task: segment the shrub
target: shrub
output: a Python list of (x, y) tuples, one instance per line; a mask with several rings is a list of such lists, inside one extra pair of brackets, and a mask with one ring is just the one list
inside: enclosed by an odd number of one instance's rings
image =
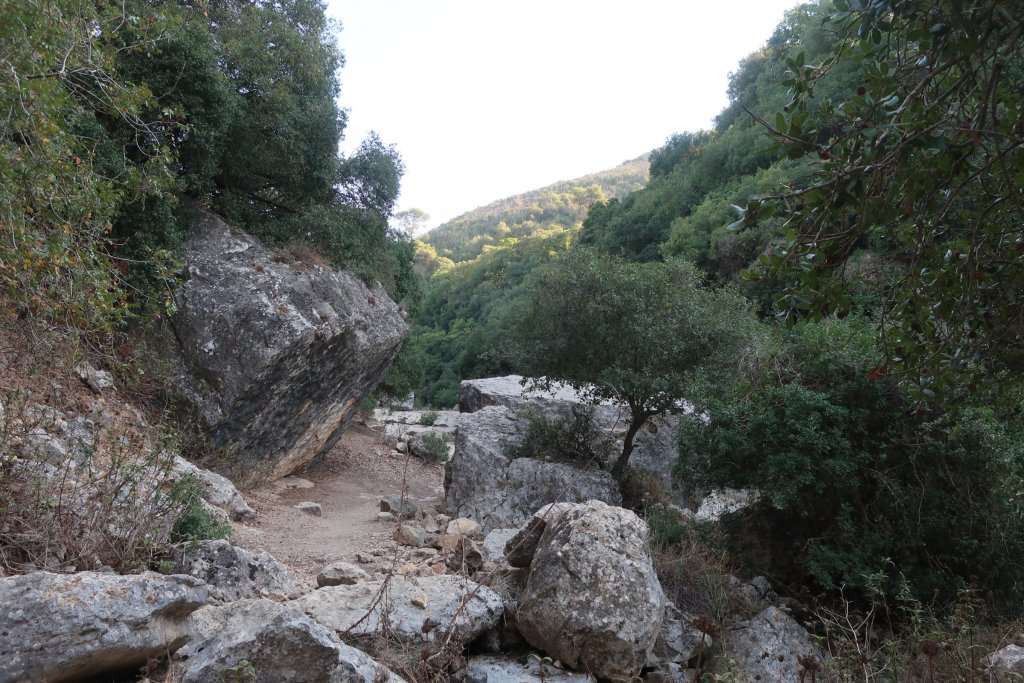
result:
[(231, 532), (230, 524), (211, 512), (204, 503), (199, 483), (190, 473), (175, 482), (169, 495), (180, 506), (181, 512), (172, 530), (172, 541), (179, 542), (183, 541), (194, 542), (203, 540), (227, 538)]
[(1016, 505), (1024, 489), (1019, 471), (1022, 433), (1013, 416), (992, 407), (955, 406), (943, 412), (926, 412), (910, 401), (900, 386), (880, 369), (872, 322), (861, 318), (831, 319), (780, 332), (780, 347), (733, 386), (694, 385), (691, 397), (698, 411), (706, 411), (711, 421), (684, 420), (681, 426), (681, 476), (700, 487), (758, 487), (767, 501), (743, 523), (733, 525), (736, 547), (771, 548), (772, 569), (778, 577), (798, 581), (809, 579), (826, 589), (843, 590), (850, 599), (866, 600), (870, 589), (866, 579), (884, 568), (890, 582), (882, 584), (890, 598), (897, 596), (897, 576), (902, 572), (917, 599), (951, 601), (973, 576), (992, 598), (1014, 592), (1024, 580), (1024, 570), (1015, 559), (1024, 548), (1024, 519)]
[(506, 447), (506, 455), (511, 459), (522, 457), (546, 459), (583, 465), (595, 464), (599, 467), (604, 467), (613, 445), (609, 436), (598, 429), (594, 422), (594, 407), (582, 404), (574, 406), (569, 414), (562, 418), (550, 418), (534, 411), (526, 411), (522, 415), (528, 422), (527, 432), (520, 445)]
[(418, 423), (423, 426), (431, 426), (435, 423), (439, 416), (438, 412), (434, 411), (428, 411), (421, 414)]
[(422, 440), (423, 449), (421, 451), (427, 459), (437, 462), (446, 460), (448, 456), (448, 452), (449, 440), (447, 435), (429, 433), (423, 435)]

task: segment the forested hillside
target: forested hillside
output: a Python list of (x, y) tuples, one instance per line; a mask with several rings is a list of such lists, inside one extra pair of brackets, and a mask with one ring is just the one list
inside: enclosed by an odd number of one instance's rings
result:
[[(919, 600), (947, 606), (965, 591), (982, 591), (993, 606), (1020, 593), (1024, 572), (1015, 558), (1024, 547), (1020, 375), (1024, 353), (1021, 243), (1024, 97), (1024, 40), (1018, 4), (927, 1), (854, 3), (839, 0), (804, 5), (788, 13), (767, 44), (743, 60), (727, 85), (730, 102), (710, 130), (677, 133), (650, 156), (650, 181), (641, 190), (593, 204), (579, 232), (558, 230), (483, 250), (500, 237), (501, 216), (455, 222), (432, 244), (463, 264), (446, 264), (432, 277), (409, 352), (427, 369), (419, 395), (429, 403), (451, 405), (458, 378), (512, 371), (556, 377), (629, 405), (632, 432), (685, 397), (710, 421), (682, 421), (679, 475), (696, 488), (757, 487), (764, 497), (756, 518), (737, 523), (728, 542), (734, 554), (793, 590), (823, 590), (864, 605)], [(761, 321), (754, 326), (724, 292), (739, 293)], [(614, 467), (624, 474), (628, 447)]]
[(401, 389), (416, 388), (425, 402), (442, 407), (456, 404), (459, 380), (493, 374), (509, 367), (490, 351), (499, 346), (516, 318), (525, 277), (566, 249), (576, 238), (588, 209), (595, 204), (623, 196), (642, 187), (648, 177), (648, 161), (642, 157), (608, 170), (500, 200), (462, 215), (434, 229), (417, 242), (417, 265), (428, 277), (415, 326), (393, 376), (410, 373), (400, 379)]
[(528, 237), (540, 230), (555, 227), (571, 228), (581, 221), (593, 204), (624, 196), (642, 187), (649, 178), (649, 163), (646, 156), (623, 163), (614, 168), (572, 180), (559, 182), (544, 188), (500, 200), (465, 213), (430, 231), (421, 240), (435, 250), (437, 256), (459, 262), (473, 259), (488, 246), (495, 246), (505, 239)]

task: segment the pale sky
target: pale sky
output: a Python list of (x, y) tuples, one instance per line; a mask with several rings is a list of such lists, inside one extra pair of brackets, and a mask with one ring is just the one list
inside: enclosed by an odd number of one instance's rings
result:
[(329, 14), (344, 24), (339, 40), (345, 56), (340, 104), (350, 112), (343, 152), (351, 152), (371, 129), (397, 147), (407, 167), (398, 208), (420, 208), (431, 214), (430, 227), (491, 201), (615, 166), (662, 145), (672, 133), (707, 128), (726, 103), (727, 77), (743, 57), (761, 47), (796, 0), (439, 0), (328, 0)]

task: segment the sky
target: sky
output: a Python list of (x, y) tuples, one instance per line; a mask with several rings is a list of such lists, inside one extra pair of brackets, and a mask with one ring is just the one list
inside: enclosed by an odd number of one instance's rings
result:
[(328, 0), (328, 14), (342, 23), (339, 41), (347, 62), (341, 72), (340, 103), (349, 116), (342, 152), (351, 153), (370, 130), (397, 147), (406, 167), (398, 209), (420, 208), (431, 215), (428, 228), (498, 199), (609, 168), (660, 147), (672, 133), (707, 128), (726, 103), (728, 76), (745, 56), (761, 47), (796, 0), (419, 0)]

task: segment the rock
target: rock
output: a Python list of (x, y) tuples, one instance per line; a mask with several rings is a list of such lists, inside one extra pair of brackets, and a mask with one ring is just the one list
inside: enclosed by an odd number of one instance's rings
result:
[(482, 550), (486, 560), (499, 563), (505, 556), (505, 549), (506, 543), (510, 540), (518, 533), (518, 529), (495, 529), (488, 533), (483, 542), (482, 546)]
[[(355, 638), (370, 654), (381, 654), (378, 639), (385, 629), (381, 616), (386, 611), (389, 619), (388, 634), (418, 649), (428, 643), (440, 642), (454, 622), (454, 640), (466, 643), (495, 625), (503, 613), (502, 599), (492, 590), (460, 577), (443, 575), (420, 578), (393, 578), (389, 583), (388, 598), (377, 602), (369, 616), (363, 620), (383, 586), (383, 580), (347, 586), (326, 587), (303, 596), (290, 603), (330, 629), (341, 632), (351, 630), (346, 638)], [(423, 597), (425, 608), (413, 606), (412, 598)], [(425, 624), (434, 626), (424, 631)]]
[(994, 681), (1014, 681), (1019, 680), (1021, 674), (1024, 674), (1024, 647), (1012, 644), (988, 655), (982, 659), (982, 665), (986, 668)]
[(457, 535), (458, 540), (454, 549), (448, 560), (449, 567), (454, 571), (465, 571), (463, 570), (475, 571), (481, 568), (484, 562), (484, 557), (482, 551), (476, 542), (465, 536)]
[(722, 489), (711, 491), (703, 500), (694, 516), (698, 522), (717, 521), (724, 515), (739, 511), (756, 503), (760, 498), (759, 492), (745, 489)]
[(216, 473), (199, 467), (180, 456), (175, 456), (173, 471), (175, 479), (179, 479), (184, 476), (192, 476), (200, 488), (202, 498), (215, 507), (225, 510), (231, 519), (237, 521), (242, 521), (254, 518), (256, 513), (248, 504), (231, 481)]
[(442, 534), (430, 538), (428, 542), (431, 547), (441, 550), (453, 551), (458, 548), (462, 540), (462, 536), (458, 534)]
[(176, 663), (183, 668), (179, 678), (180, 683), (207, 683), (215, 681), (250, 681), (254, 683), (401, 683), (402, 679), (364, 653), (341, 642), (336, 635), (295, 608), (266, 600), (245, 600), (222, 606), (210, 606), (197, 611), (190, 621), (191, 640), (176, 656)]
[(630, 511), (597, 501), (590, 501), (571, 507), (547, 523), (532, 561), (526, 587), (520, 599), (517, 621), (520, 632), (530, 644), (575, 669), (587, 670), (599, 678), (628, 679), (635, 677), (650, 660), (662, 625), (666, 600), (653, 567), (648, 544), (649, 533), (646, 524)]
[(144, 665), (150, 657), (163, 656), (178, 649), (187, 640), (187, 616), (207, 602), (210, 594), (202, 582), (187, 576), (164, 576), (150, 573), (128, 576), (105, 573), (86, 572), (70, 575), (37, 572), (31, 574), (0, 579), (0, 681), (71, 681), (124, 672)]
[(341, 585), (353, 585), (370, 579), (365, 571), (360, 568), (348, 563), (342, 562), (334, 562), (324, 567), (317, 576), (317, 583), (318, 587), (334, 586)]
[(408, 523), (404, 523), (399, 526), (394, 535), (395, 540), (403, 545), (418, 548), (426, 543), (428, 535), (419, 525)]
[(251, 552), (222, 539), (182, 543), (175, 546), (173, 556), (173, 573), (186, 574), (199, 579), (209, 584), (211, 596), (215, 599), (226, 602), (246, 598), (255, 598), (273, 596), (290, 597), (300, 593), (299, 582), (292, 572), (267, 552), (263, 551)]
[(506, 543), (504, 553), (510, 566), (520, 568), (526, 568), (530, 566), (547, 524), (551, 523), (567, 510), (572, 509), (572, 503), (550, 503), (536, 511), (531, 517)]
[(83, 383), (85, 383), (95, 394), (101, 394), (104, 389), (112, 388), (114, 385), (114, 380), (113, 375), (109, 372), (99, 370), (87, 363), (83, 362), (76, 366), (76, 373)]
[(408, 450), (408, 441), (398, 441), (395, 447), (396, 451), (405, 454)]
[[(572, 415), (574, 408), (588, 405), (593, 411), (594, 426), (600, 431), (613, 435), (614, 451), (621, 451), (621, 445), (629, 420), (629, 408), (607, 401), (595, 406), (569, 385), (555, 382), (550, 390), (530, 389), (523, 385), (521, 375), (465, 380), (459, 384), (459, 409), (465, 413), (475, 413), (488, 406), (503, 406), (518, 414), (535, 413), (549, 419), (564, 419)], [(674, 415), (653, 417), (636, 435), (629, 466), (651, 472), (663, 490), (684, 504), (687, 496), (679, 482), (671, 473), (678, 456), (677, 430), (680, 418)], [(692, 406), (683, 402), (679, 407), (679, 413), (692, 414)]]
[(446, 534), (455, 534), (469, 536), (479, 533), (481, 529), (480, 525), (476, 522), (470, 519), (464, 517), (460, 517), (450, 521), (447, 526)]
[(396, 520), (395, 516), (390, 512), (378, 512), (376, 517), (378, 522), (391, 522)]
[(323, 512), (322, 507), (319, 503), (308, 501), (297, 503), (294, 507), (309, 515), (317, 517), (323, 517)]
[(681, 665), (672, 663), (662, 665), (658, 668), (646, 671), (643, 676), (643, 680), (647, 683), (695, 683), (697, 680), (697, 669), (688, 669)]
[(213, 213), (201, 211), (185, 248), (183, 280), (174, 295), (177, 312), (171, 322), (178, 355), (173, 382), (181, 399), (190, 407), (211, 435), (212, 445), (226, 455), (221, 472), (244, 487), (290, 475), (330, 450), (366, 395), (379, 383), (399, 348), (408, 326), (400, 309), (379, 285), (371, 290), (355, 275), (295, 261), (266, 247), (256, 239), (234, 230)]
[[(668, 664), (684, 665), (696, 656), (699, 651), (707, 652), (714, 643), (712, 635), (700, 632), (692, 624), (692, 619), (681, 611), (670, 601), (666, 600), (666, 608), (660, 634), (651, 657), (648, 661), (649, 666), (664, 666)], [(712, 629), (705, 626), (709, 631)]]
[(295, 476), (287, 476), (273, 482), (272, 484), (275, 488), (283, 490), (294, 489), (311, 489), (315, 487), (314, 483), (306, 479)]
[(379, 507), (382, 512), (389, 512), (402, 519), (406, 519), (414, 517), (417, 511), (417, 506), (408, 500), (388, 497), (382, 497), (379, 502)]
[(486, 407), (473, 414), (473, 419), (462, 422), (456, 433), (455, 454), (446, 466), (445, 486), (448, 511), (455, 515), (477, 520), (485, 533), (496, 528), (518, 527), (531, 517), (532, 513), (544, 505), (556, 501), (579, 502), (590, 500), (602, 500), (612, 504), (621, 504), (621, 496), (616, 483), (609, 473), (595, 469), (582, 470), (570, 465), (524, 458), (508, 459), (507, 448), (521, 441), (526, 432), (526, 421), (503, 407)]
[[(732, 627), (726, 640), (728, 652), (739, 669), (751, 680), (776, 681), (795, 681), (800, 679), (806, 663), (819, 667), (817, 679), (823, 680), (824, 659), (804, 628), (799, 625), (792, 617), (776, 607), (769, 607), (752, 618)], [(771, 655), (765, 658), (764, 652)]]
[(467, 660), (466, 683), (596, 683), (596, 679), (590, 674), (567, 671), (544, 662), (537, 658), (527, 656), (516, 658), (505, 655), (486, 655), (471, 657)]

